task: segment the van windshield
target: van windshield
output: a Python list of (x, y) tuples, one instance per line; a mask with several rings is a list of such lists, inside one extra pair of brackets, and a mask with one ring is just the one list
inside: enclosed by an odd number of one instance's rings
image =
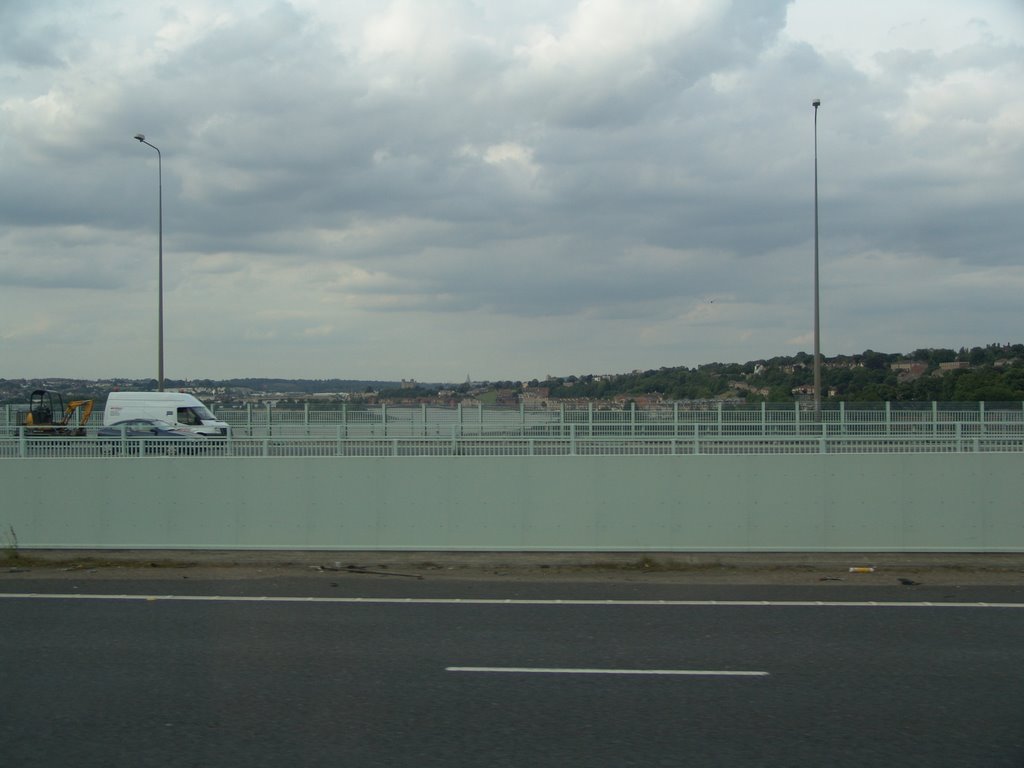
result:
[(191, 426), (203, 425), (204, 420), (214, 420), (215, 418), (207, 408), (199, 406), (191, 407), (179, 407), (177, 410), (177, 419), (178, 423)]

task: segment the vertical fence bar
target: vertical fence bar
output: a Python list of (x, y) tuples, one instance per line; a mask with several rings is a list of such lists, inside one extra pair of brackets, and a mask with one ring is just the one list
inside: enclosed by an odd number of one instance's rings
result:
[(932, 416), (932, 436), (934, 437), (938, 435), (938, 402), (933, 400), (931, 404)]
[(987, 414), (985, 401), (979, 401), (979, 418), (980, 422), (979, 433), (982, 436), (987, 435)]
[(588, 428), (588, 437), (593, 437), (594, 433), (593, 427), (594, 421), (594, 407), (592, 401), (588, 401), (588, 422), (587, 420)]
[(577, 455), (576, 438), (576, 425), (571, 423), (569, 432), (570, 436), (570, 455), (574, 456)]

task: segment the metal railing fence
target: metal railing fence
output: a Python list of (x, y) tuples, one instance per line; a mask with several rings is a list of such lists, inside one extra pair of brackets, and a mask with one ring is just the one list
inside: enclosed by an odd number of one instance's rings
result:
[(831, 404), (816, 413), (802, 404), (705, 404), (697, 408), (681, 402), (664, 407), (611, 409), (606, 402), (544, 408), (485, 406), (387, 406), (285, 409), (261, 407), (216, 410), (216, 416), (230, 424), (228, 440), (175, 441), (176, 445), (158, 439), (98, 438), (98, 424), (89, 424), (84, 437), (37, 436), (17, 427), (9, 405), (0, 429), (0, 457), (193, 455), (200, 456), (415, 456), (643, 454), (986, 452), (1020, 452), (1024, 441), (1024, 403), (930, 403)]
[(1024, 453), (1024, 425), (1018, 423), (1008, 430), (983, 430), (976, 424), (942, 422), (923, 424), (917, 434), (905, 434), (901, 429), (885, 435), (842, 434), (821, 423), (816, 433), (798, 434), (735, 435), (709, 432), (697, 423), (670, 435), (649, 434), (620, 436), (592, 434), (589, 425), (568, 425), (562, 434), (519, 434), (485, 435), (454, 425), (447, 436), (351, 436), (341, 427), (335, 427), (335, 436), (244, 435), (232, 430), (226, 438), (170, 439), (27, 434), (24, 428), (0, 428), (0, 458), (40, 458), (257, 457), (564, 456), (603, 455), (681, 455), (973, 453)]
[[(575, 426), (593, 436), (610, 435), (616, 436), (674, 434), (698, 424), (705, 433), (741, 435), (804, 434), (827, 425), (830, 431), (842, 434), (891, 434), (902, 427), (918, 431), (921, 425), (966, 424), (993, 426), (1024, 423), (1024, 402), (996, 403), (887, 402), (877, 403), (824, 403), (820, 412), (809, 408), (807, 403), (765, 403), (681, 402), (640, 408), (633, 403), (623, 409), (603, 400), (580, 404), (558, 404), (554, 407), (500, 406), (374, 405), (360, 406), (344, 404), (283, 408), (249, 405), (237, 408), (213, 407), (217, 417), (245, 434), (303, 434), (330, 431), (341, 426), (349, 436), (429, 436), (449, 433), (453, 425), (468, 434), (475, 426), (479, 434), (523, 431), (527, 429), (562, 430)], [(28, 405), (7, 405), (0, 408), (0, 427), (16, 427)], [(102, 419), (103, 405), (97, 402), (93, 425)]]
[(346, 437), (447, 437), (455, 427), (460, 435), (566, 437), (574, 426), (578, 435), (597, 437), (673, 437), (691, 433), (696, 426), (702, 435), (739, 436), (820, 435), (824, 429), (828, 435), (888, 435), (951, 434), (959, 423), (965, 431), (987, 432), (1019, 428), (1024, 424), (1024, 403), (836, 403), (815, 412), (800, 403), (743, 405), (716, 403), (696, 407), (683, 403), (652, 407), (609, 408), (607, 403), (593, 402), (582, 405), (537, 408), (481, 405), (445, 407), (428, 405), (351, 407), (344, 405), (333, 409), (253, 407), (216, 410), (216, 416), (230, 424), (236, 434), (290, 436), (331, 434), (340, 427)]

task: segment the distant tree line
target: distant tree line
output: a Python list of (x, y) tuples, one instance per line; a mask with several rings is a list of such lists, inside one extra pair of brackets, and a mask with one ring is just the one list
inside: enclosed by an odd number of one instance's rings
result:
[[(1024, 400), (1024, 345), (992, 345), (967, 349), (920, 349), (908, 354), (888, 354), (868, 350), (858, 355), (822, 358), (822, 397), (852, 402), (909, 401), (936, 401), (956, 402), (979, 401), (1004, 402)], [(789, 402), (800, 396), (793, 391), (813, 386), (813, 355), (803, 352), (791, 356), (752, 361), (743, 364), (711, 363), (692, 368), (680, 366), (608, 376), (573, 376), (530, 382), (534, 385), (547, 387), (551, 398), (611, 399), (637, 395), (659, 395), (668, 400), (701, 400), (732, 396), (746, 401)], [(892, 363), (920, 362), (925, 370), (914, 374), (892, 369)], [(970, 368), (945, 371), (940, 369), (941, 363), (966, 363)]]
[[(371, 400), (400, 401), (437, 399), (439, 391), (451, 391), (456, 399), (473, 396), (492, 403), (495, 392), (520, 393), (525, 388), (546, 388), (551, 399), (624, 400), (637, 396), (658, 396), (670, 401), (734, 398), (750, 402), (791, 402), (813, 384), (813, 357), (804, 351), (794, 355), (737, 363), (710, 363), (691, 368), (682, 366), (610, 375), (585, 374), (524, 382), (496, 381), (481, 383), (437, 384), (341, 379), (298, 379), (260, 378), (165, 380), (166, 389), (194, 388), (226, 391), (217, 401), (239, 400), (252, 393), (284, 395), (284, 402), (299, 402), (319, 393), (348, 393), (354, 403)], [(822, 400), (856, 402), (913, 401), (969, 402), (973, 401), (1004, 402), (1024, 401), (1024, 344), (951, 349), (919, 349), (907, 354), (877, 352), (869, 349), (860, 354), (822, 358)], [(100, 382), (71, 379), (0, 379), (0, 403), (26, 403), (33, 388), (57, 388), (65, 397), (104, 400), (111, 387), (128, 390), (155, 390), (157, 381), (117, 379)], [(893, 363), (918, 363), (922, 369), (911, 372), (893, 369)], [(959, 363), (968, 367), (943, 371), (942, 364)]]

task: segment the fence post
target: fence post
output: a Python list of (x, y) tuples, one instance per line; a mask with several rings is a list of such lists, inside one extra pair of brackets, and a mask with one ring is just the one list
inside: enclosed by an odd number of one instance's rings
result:
[(938, 416), (937, 401), (933, 400), (931, 404), (932, 410), (932, 436), (935, 437), (938, 435)]
[(979, 434), (983, 436), (987, 435), (987, 417), (985, 401), (979, 401), (979, 415), (980, 425)]
[(588, 436), (593, 438), (593, 402), (588, 400)]
[(827, 442), (827, 423), (822, 420), (821, 427), (821, 433), (819, 439), (819, 453), (824, 454), (828, 453)]
[(19, 456), (24, 459), (27, 455), (27, 441), (25, 433), (25, 426), (18, 426), (19, 444)]
[(570, 455), (577, 455), (576, 444), (576, 425), (571, 423), (570, 428)]
[(692, 425), (692, 433), (693, 454), (697, 455), (700, 453), (699, 436), (700, 423), (695, 421)]

